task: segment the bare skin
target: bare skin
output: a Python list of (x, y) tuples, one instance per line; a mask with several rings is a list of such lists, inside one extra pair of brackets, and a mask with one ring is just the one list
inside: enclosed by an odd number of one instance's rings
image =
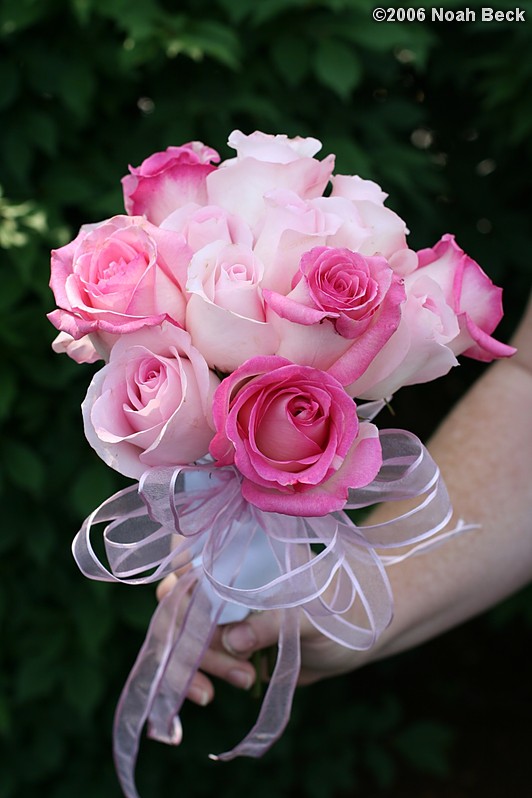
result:
[[(482, 526), (457, 537), (438, 548), (389, 568), (388, 572), (393, 592), (395, 611), (393, 621), (368, 652), (350, 651), (318, 633), (302, 613), (302, 665), (299, 683), (306, 684), (347, 672), (417, 645), (488, 609), (532, 580), (532, 491), (529, 484), (532, 470), (532, 307), (531, 301), (512, 343), (519, 349), (511, 360), (499, 361), (490, 367), (446, 418), (430, 442), (429, 447), (445, 478), (457, 517)], [(219, 628), (189, 691), (188, 698), (201, 706), (209, 703), (215, 695), (211, 677), (221, 678), (238, 687), (249, 688), (257, 677), (249, 658), (252, 653), (276, 643), (279, 631), (278, 613), (272, 611), (251, 615), (243, 622)], [(376, 507), (367, 523), (377, 523), (389, 517), (393, 508), (386, 504)], [(162, 597), (176, 581), (171, 575), (158, 586), (158, 598)]]

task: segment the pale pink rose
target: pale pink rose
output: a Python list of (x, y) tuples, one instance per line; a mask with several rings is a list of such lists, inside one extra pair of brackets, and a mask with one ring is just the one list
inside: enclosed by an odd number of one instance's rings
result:
[(432, 248), (418, 251), (419, 263), (419, 273), (429, 277), (439, 284), (449, 305), (457, 315), (460, 326), (460, 333), (451, 344), (453, 352), (486, 362), (502, 357), (509, 357), (515, 353), (515, 349), (494, 339), (491, 335), (503, 316), (502, 301), (502, 289), (494, 285), (479, 265), (458, 246), (453, 235), (447, 234)]
[(456, 356), (462, 354), (487, 362), (499, 357), (511, 356), (515, 349), (497, 341), (490, 335), (502, 316), (501, 289), (495, 286), (479, 266), (460, 249), (451, 235), (444, 235), (436, 247), (418, 252), (420, 267), (404, 278), (407, 300), (403, 308), (401, 322), (397, 330), (364, 373), (345, 389), (350, 395), (368, 399), (376, 399), (391, 395), (402, 386), (427, 382), (442, 376), (458, 363)]
[(82, 406), (85, 434), (90, 444), (107, 464), (124, 475), (138, 479), (146, 469), (156, 466), (173, 466), (191, 463), (206, 455), (213, 435), (212, 399), (219, 380), (209, 369), (203, 357), (192, 345), (189, 334), (169, 321), (160, 326), (147, 328), (121, 337), (113, 346), (109, 361), (93, 378)]
[(260, 286), (264, 268), (251, 249), (241, 244), (227, 244), (223, 241), (215, 241), (202, 249), (193, 257), (188, 270), (189, 278), (186, 286), (189, 297), (186, 314), (186, 329), (190, 332), (194, 344), (203, 354), (210, 366), (222, 372), (231, 372), (251, 356), (273, 354), (279, 342), (275, 331), (266, 321)]
[(336, 232), (342, 223), (342, 219), (331, 211), (325, 199), (303, 200), (291, 190), (277, 190), (268, 193), (265, 197), (265, 209), (262, 227), (255, 244), (254, 251), (264, 264), (264, 275), (261, 286), (285, 295), (291, 290), (292, 282), (298, 271), (300, 258), (307, 251), (316, 246), (324, 245), (329, 237)]
[(186, 246), (179, 252), (179, 260), (176, 271), (181, 285), (185, 286), (188, 279), (188, 267), (194, 254), (213, 242), (225, 242), (229, 244), (242, 244), (251, 249), (253, 242), (253, 236), (249, 227), (239, 216), (228, 213), (225, 209), (211, 205), (201, 206), (194, 203), (189, 203), (170, 214), (159, 227), (164, 230), (168, 230), (178, 233), (182, 236)]
[(236, 129), (229, 136), (228, 143), (237, 153), (237, 157), (241, 159), (250, 157), (268, 163), (289, 163), (302, 158), (310, 158), (320, 151), (322, 145), (320, 141), (311, 137), (298, 137), (290, 138), (284, 134), (271, 135), (258, 131), (247, 135)]
[(361, 201), (367, 201), (382, 206), (388, 197), (387, 193), (383, 191), (379, 185), (373, 181), (364, 179), (357, 175), (334, 175), (331, 180), (333, 188), (331, 194), (335, 196), (343, 197), (350, 200)]
[(241, 131), (233, 131), (227, 143), (237, 151), (237, 157), (224, 161), (217, 170), (207, 177), (208, 202), (223, 206), (231, 212), (240, 214), (254, 230), (258, 229), (263, 216), (265, 195), (276, 189), (289, 189), (304, 199), (309, 199), (321, 196), (327, 185), (334, 166), (334, 156), (330, 155), (321, 162), (313, 157), (321, 148), (321, 143), (316, 139), (298, 137), (291, 139), (284, 135), (273, 136), (258, 132), (246, 136)]
[[(175, 269), (183, 243), (181, 237), (172, 232), (161, 230), (140, 217), (117, 216), (104, 222), (81, 229), (76, 239), (52, 253), (50, 284), (59, 308), (47, 316), (55, 327), (77, 340), (90, 333), (108, 344), (117, 335), (134, 331), (142, 327), (158, 324), (167, 317), (181, 324), (184, 322), (185, 298), (175, 275)], [(95, 337), (92, 342), (99, 348)]]
[(365, 370), (395, 331), (401, 318), (401, 306), (406, 298), (402, 281), (392, 270), (385, 259), (377, 256), (367, 257), (343, 248), (315, 247), (302, 256), (298, 273), (292, 283), (292, 290), (285, 296), (265, 289), (264, 296), (268, 309), (267, 318), (279, 333), (280, 343), (277, 354), (299, 363), (326, 370), (342, 384), (349, 384)]
[(230, 213), (223, 208), (213, 205), (201, 206), (195, 203), (189, 203), (170, 214), (161, 225), (162, 229), (172, 230), (181, 234), (193, 254), (214, 241), (224, 241), (228, 243), (237, 243), (252, 247), (253, 243), (253, 236), (249, 227), (240, 216)]
[(458, 363), (450, 345), (459, 333), (457, 316), (447, 303), (440, 286), (420, 269), (405, 278), (406, 300), (401, 309), (401, 319), (397, 329), (373, 359), (365, 371), (353, 382), (345, 388), (351, 396), (367, 399), (380, 399), (389, 397), (402, 386), (430, 381), (445, 374)]
[(216, 151), (200, 142), (194, 141), (178, 147), (172, 146), (161, 152), (154, 153), (143, 161), (139, 167), (129, 166), (130, 174), (122, 178), (125, 210), (130, 215), (145, 215), (148, 220), (154, 224), (159, 224), (174, 210), (190, 202), (206, 204), (206, 176), (217, 168), (211, 164), (217, 164), (220, 159)]
[(418, 263), (416, 253), (408, 248), (406, 237), (409, 232), (404, 222), (395, 212), (383, 205), (387, 196), (377, 184), (355, 176), (335, 175), (331, 180), (333, 186), (330, 198), (331, 211), (344, 218), (344, 223), (337, 233), (326, 242), (329, 246), (346, 247), (367, 255), (383, 255), (397, 274), (405, 275), (414, 271)]
[(319, 516), (344, 508), (349, 489), (365, 486), (373, 480), (382, 465), (382, 453), (377, 428), (368, 422), (359, 423), (355, 405), (335, 379), (320, 370), (294, 364), (283, 358), (274, 356), (252, 358), (223, 381), (214, 395), (213, 414), (217, 432), (209, 449), (218, 466), (235, 464), (243, 477), (242, 492), (245, 499), (263, 510), (291, 515)]
[(52, 347), (53, 351), (60, 354), (65, 353), (77, 363), (93, 363), (103, 358), (102, 355), (96, 350), (89, 336), (84, 336), (77, 341), (69, 334), (62, 332), (52, 341)]

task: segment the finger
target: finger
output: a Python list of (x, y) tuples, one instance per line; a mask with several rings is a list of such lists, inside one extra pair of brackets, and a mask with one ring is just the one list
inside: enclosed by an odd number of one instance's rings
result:
[(156, 592), (156, 597), (159, 602), (171, 591), (177, 582), (177, 577), (173, 572), (166, 577), (157, 585)]
[(278, 641), (280, 628), (280, 614), (275, 610), (250, 614), (244, 621), (234, 624), (227, 625), (222, 631), (221, 640), (222, 645), (226, 652), (234, 657), (248, 656), (260, 649), (269, 647)]
[(201, 669), (210, 675), (221, 679), (238, 688), (246, 690), (250, 689), (256, 678), (256, 674), (253, 665), (246, 660), (237, 659), (233, 656), (222, 649), (218, 649), (211, 647), (206, 652), (201, 664)]
[(205, 706), (213, 700), (214, 696), (214, 688), (210, 679), (204, 674), (199, 671), (194, 675), (187, 693), (187, 698), (194, 703), (200, 706)]

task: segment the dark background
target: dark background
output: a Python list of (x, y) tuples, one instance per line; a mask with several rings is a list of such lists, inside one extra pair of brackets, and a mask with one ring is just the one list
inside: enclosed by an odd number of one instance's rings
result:
[[(0, 798), (119, 798), (111, 757), (112, 712), (155, 605), (153, 590), (90, 583), (81, 577), (70, 556), (70, 541), (87, 513), (122, 483), (98, 460), (84, 439), (79, 408), (93, 369), (50, 353), (55, 332), (44, 317), (54, 305), (48, 287), (49, 249), (71, 240), (80, 225), (122, 211), (119, 177), (154, 151), (199, 138), (229, 157), (225, 142), (231, 129), (316, 136), (337, 158), (337, 171), (376, 179), (390, 195), (389, 205), (406, 219), (413, 248), (432, 246), (444, 232), (455, 232), (459, 243), (505, 290), (506, 315), (498, 334), (506, 341), (519, 320), (531, 283), (530, 191), (532, 124), (532, 2), (521, 3), (529, 18), (525, 23), (374, 23), (368, 0), (0, 0), (0, 358), (0, 454), (2, 507), (0, 545)], [(532, 626), (532, 595), (528, 589), (486, 615), (414, 651), (299, 692), (286, 735), (263, 760), (215, 764), (206, 759), (208, 751), (225, 750), (242, 737), (259, 709), (250, 697), (223, 685), (209, 709), (184, 708), (185, 742), (177, 751), (152, 742), (143, 743), (138, 772), (143, 798), (180, 794), (190, 798), (214, 795), (301, 798), (493, 798), (530, 796), (530, 719), (532, 703), (529, 659), (523, 653)], [(405, 389), (396, 397), (397, 423), (425, 437), (484, 367), (470, 361), (431, 385)], [(445, 9), (460, 9), (464, 4), (446, 1)]]

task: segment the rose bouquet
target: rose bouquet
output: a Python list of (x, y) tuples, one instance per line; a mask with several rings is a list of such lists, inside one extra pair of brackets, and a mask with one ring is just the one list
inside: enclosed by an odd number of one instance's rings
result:
[[(126, 213), (82, 228), (74, 241), (53, 252), (51, 284), (58, 307), (48, 318), (61, 331), (53, 345), (79, 362), (106, 361), (91, 382), (83, 407), (85, 435), (106, 464), (139, 482), (107, 500), (86, 520), (74, 542), (74, 554), (82, 572), (94, 579), (146, 584), (179, 569), (180, 580), (157, 608), (145, 642), (123, 692), (116, 714), (115, 755), (120, 782), (128, 798), (136, 796), (133, 772), (141, 731), (146, 722), (151, 737), (175, 744), (182, 739), (178, 713), (218, 623), (243, 618), (251, 610), (278, 608), (283, 616), (277, 659), (256, 724), (240, 745), (216, 758), (260, 755), (283, 733), (299, 671), (299, 618), (302, 611), (323, 634), (352, 649), (370, 648), (392, 618), (392, 598), (385, 567), (463, 530), (462, 522), (444, 532), (453, 512), (437, 467), (417, 438), (405, 430), (379, 430), (372, 420), (398, 388), (444, 375), (462, 354), (487, 362), (515, 351), (491, 337), (502, 315), (501, 292), (447, 234), (433, 248), (415, 252), (407, 246), (405, 223), (384, 204), (386, 196), (376, 183), (353, 176), (333, 175), (334, 157), (317, 160), (318, 140), (233, 132), (228, 140), (237, 157), (221, 162), (216, 151), (196, 141), (152, 155), (122, 179)], [(416, 507), (384, 524), (359, 527), (344, 511), (380, 502), (419, 497)], [(89, 535), (102, 522), (108, 567), (94, 553)], [(355, 602), (364, 610), (365, 624), (352, 622)]]

